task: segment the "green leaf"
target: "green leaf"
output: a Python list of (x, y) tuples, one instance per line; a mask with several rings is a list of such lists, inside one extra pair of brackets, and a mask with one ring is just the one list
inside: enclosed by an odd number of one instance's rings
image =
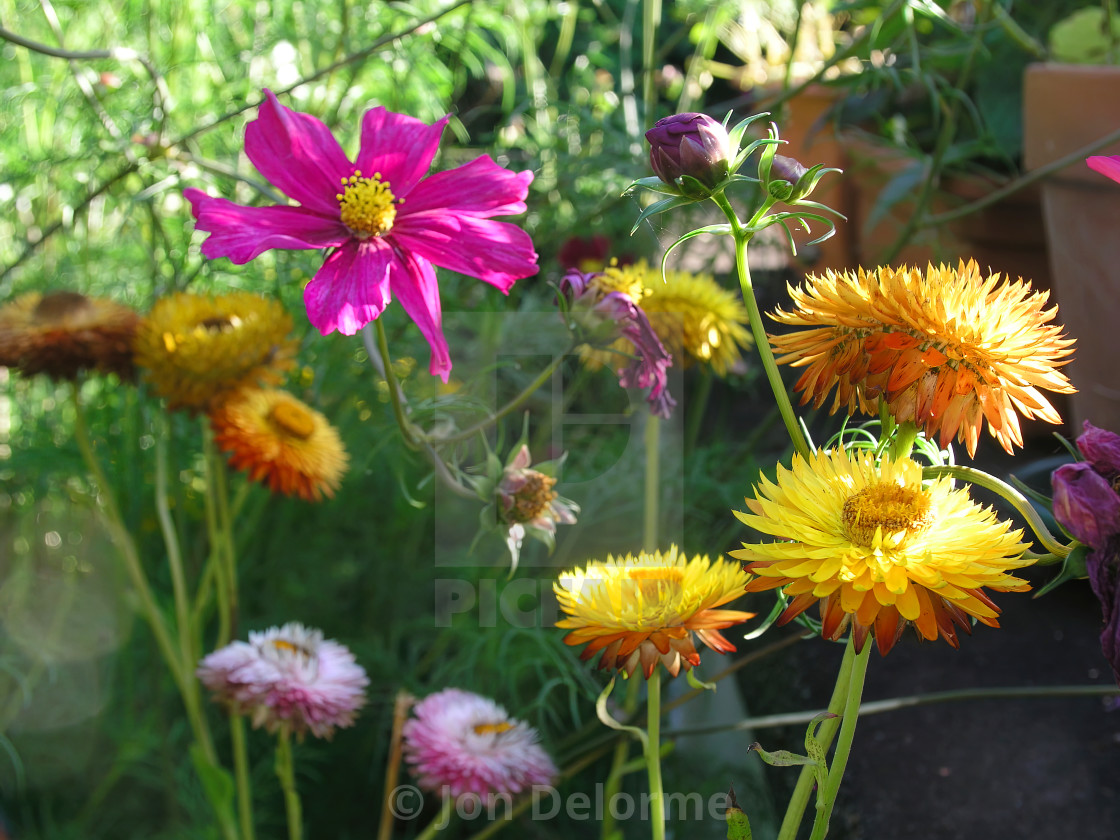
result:
[(656, 202), (643, 210), (635, 222), (631, 230), (631, 234), (637, 231), (642, 222), (653, 216), (677, 207), (695, 203), (700, 199), (696, 199), (677, 195)]
[(193, 743), (189, 749), (192, 762), (202, 784), (205, 795), (216, 813), (225, 821), (232, 823), (235, 819), (233, 810), (235, 787), (232, 775), (222, 767), (214, 764), (207, 758), (199, 745)]
[(717, 685), (713, 682), (705, 682), (696, 677), (693, 670), (689, 669), (686, 673), (686, 678), (690, 686), (695, 689), (709, 690), (713, 692), (717, 691)]
[(786, 750), (767, 751), (762, 748), (759, 743), (755, 742), (749, 747), (749, 751), (756, 751), (764, 761), (772, 766), (795, 766), (814, 765), (818, 762), (807, 756), (799, 755)]
[(752, 833), (747, 816), (739, 807), (735, 795), (733, 785), (728, 792), (730, 803), (725, 812), (725, 817), (728, 829), (727, 840), (752, 840)]
[(1092, 547), (1082, 544), (1077, 544), (1075, 548), (1065, 557), (1062, 567), (1058, 574), (1048, 582), (1034, 594), (1032, 598), (1038, 598), (1048, 593), (1064, 583), (1076, 579), (1082, 579), (1088, 576), (1086, 564), (1087, 557)]

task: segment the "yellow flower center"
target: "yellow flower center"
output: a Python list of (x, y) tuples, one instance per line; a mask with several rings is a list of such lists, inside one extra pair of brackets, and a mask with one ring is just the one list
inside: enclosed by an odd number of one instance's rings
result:
[(308, 439), (314, 431), (315, 427), (314, 419), (310, 412), (299, 404), (292, 402), (279, 402), (272, 407), (267, 418), (286, 435), (303, 440)]
[(527, 483), (515, 494), (513, 507), (508, 514), (509, 519), (514, 522), (529, 522), (547, 510), (557, 495), (552, 489), (556, 482), (555, 478), (536, 471), (530, 471), (527, 475)]
[(348, 178), (342, 178), (343, 192), (335, 195), (340, 204), (341, 220), (358, 238), (365, 238), (384, 235), (392, 228), (396, 213), (396, 202), (388, 181), (382, 181), (379, 173), (375, 173), (372, 178), (362, 177), (360, 169)]
[(677, 567), (661, 566), (644, 566), (625, 570), (627, 577), (635, 583), (643, 601), (654, 603), (660, 603), (663, 599), (664, 591), (667, 586), (675, 590), (679, 588), (683, 579), (683, 569)]
[(857, 545), (872, 546), (877, 529), (881, 528), (884, 537), (897, 534), (915, 535), (926, 529), (932, 521), (930, 498), (918, 488), (890, 483), (881, 483), (863, 489), (846, 500), (843, 506), (842, 520), (849, 539)]
[(646, 288), (644, 281), (644, 266), (618, 266), (616, 261), (612, 259), (612, 265), (594, 279), (595, 284), (601, 293), (605, 294), (616, 291), (624, 293), (636, 302), (640, 302), (642, 298), (650, 294), (650, 290)]
[(91, 301), (84, 295), (72, 292), (64, 291), (47, 294), (43, 296), (34, 308), (33, 317), (37, 323), (57, 323), (70, 316), (75, 315), (91, 307)]
[(478, 735), (489, 734), (501, 734), (514, 728), (514, 725), (508, 721), (494, 723), (483, 723), (477, 724), (473, 727), (473, 731)]

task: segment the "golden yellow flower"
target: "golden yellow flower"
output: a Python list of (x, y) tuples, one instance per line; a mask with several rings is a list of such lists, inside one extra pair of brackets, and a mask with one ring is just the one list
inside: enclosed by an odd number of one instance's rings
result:
[(939, 431), (942, 448), (956, 436), (974, 456), (982, 423), (987, 418), (989, 431), (1009, 453), (1023, 444), (1017, 413), (1058, 424), (1062, 419), (1038, 389), (1062, 393), (1075, 392), (1058, 368), (1068, 361), (1074, 341), (1062, 338), (1060, 325), (1051, 324), (1058, 307), (1045, 309), (1049, 292), (1033, 292), (1028, 281), (1001, 282), (999, 273), (984, 278), (974, 260), (954, 268), (944, 265), (921, 270), (905, 267), (809, 276), (804, 289), (790, 289), (795, 306), (793, 312), (778, 311), (773, 317), (782, 324), (807, 328), (769, 339), (780, 361), (808, 367), (794, 387), (803, 393), (802, 402), (822, 406), (833, 386), (837, 388), (830, 411), (843, 407), (875, 414), (881, 397), (896, 420), (913, 422), (931, 437)]
[(24, 294), (0, 308), (0, 365), (18, 369), (27, 376), (44, 373), (55, 379), (74, 379), (81, 369), (117, 373), (122, 379), (131, 380), (134, 375), (132, 344), (140, 319), (139, 314), (130, 308), (106, 299), (92, 298), (73, 292), (61, 291), (44, 294), (36, 292)]
[[(715, 374), (722, 376), (741, 364), (741, 349), (751, 345), (751, 335), (747, 328), (748, 316), (740, 294), (723, 288), (710, 275), (676, 271), (667, 272), (663, 281), (660, 268), (651, 267), (644, 260), (625, 266), (611, 265), (592, 281), (607, 291), (621, 291), (629, 295), (647, 314), (657, 336), (679, 365), (684, 368), (698, 362), (710, 365)], [(593, 369), (603, 365), (618, 366), (618, 354), (601, 350), (588, 350), (583, 355)], [(612, 345), (614, 351), (630, 354), (635, 352), (632, 344), (624, 338)]]
[(711, 649), (723, 653), (736, 649), (718, 630), (747, 620), (755, 614), (717, 608), (743, 594), (747, 576), (734, 564), (719, 559), (713, 564), (706, 555), (689, 559), (673, 545), (667, 552), (642, 553), (638, 556), (612, 557), (563, 573), (553, 587), (561, 608), (569, 616), (557, 622), (558, 627), (571, 630), (564, 639), (566, 645), (588, 644), (580, 657), (587, 660), (600, 651), (599, 669), (617, 668), (630, 676), (639, 665), (648, 680), (659, 660), (673, 676), (699, 664), (700, 659), (692, 640), (693, 633)]
[(267, 484), (273, 492), (300, 497), (308, 501), (319, 501), (324, 495), (332, 498), (346, 470), (348, 458), (338, 433), (321, 414), (290, 394), (282, 390), (248, 388), (237, 392), (220, 403), (211, 413), (211, 422), (218, 446), (230, 454), (230, 466), (246, 471), (250, 479)]
[(738, 519), (758, 531), (776, 538), (778, 542), (746, 544), (732, 553), (753, 576), (746, 588), (751, 592), (783, 587), (791, 600), (778, 622), (784, 624), (819, 602), (823, 637), (838, 641), (851, 626), (856, 649), (861, 650), (870, 632), (883, 655), (892, 648), (909, 622), (925, 640), (943, 639), (957, 648), (957, 627), (970, 633), (970, 617), (996, 628), (998, 611), (982, 587), (1000, 591), (1025, 591), (1028, 583), (1007, 573), (1032, 563), (1023, 556), (1022, 533), (972, 501), (966, 489), (954, 489), (949, 477), (922, 484), (920, 464), (909, 459), (875, 463), (872, 452), (816, 451), (808, 461), (795, 454), (791, 470), (779, 466), (775, 483), (763, 477), (753, 499), (745, 499), (750, 513), (734, 512)]
[(135, 347), (137, 364), (145, 370), (145, 377), (159, 395), (167, 399), (170, 407), (207, 410), (223, 395), (247, 386), (278, 384), (283, 371), (292, 368), (296, 342), (288, 338), (293, 321), (279, 302), (246, 292), (214, 296), (180, 293), (157, 301), (137, 335)]

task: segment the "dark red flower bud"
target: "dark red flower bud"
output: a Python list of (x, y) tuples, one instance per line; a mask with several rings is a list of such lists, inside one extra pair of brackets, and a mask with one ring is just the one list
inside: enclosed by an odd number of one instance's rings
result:
[(691, 177), (710, 190), (722, 182), (729, 173), (730, 141), (726, 130), (721, 123), (702, 113), (683, 113), (661, 119), (645, 135), (650, 144), (650, 162), (654, 172), (662, 181), (680, 188), (688, 195), (700, 193), (695, 186), (681, 180), (683, 176)]
[(1084, 432), (1076, 441), (1078, 449), (1095, 470), (1107, 479), (1113, 482), (1120, 474), (1120, 436), (1110, 431), (1095, 427), (1088, 421), (1084, 421)]
[(1120, 534), (1120, 498), (1109, 482), (1092, 468), (1087, 461), (1060, 466), (1052, 475), (1053, 497), (1053, 512), (1057, 521), (1079, 541), (1094, 548), (1102, 548), (1111, 536)]

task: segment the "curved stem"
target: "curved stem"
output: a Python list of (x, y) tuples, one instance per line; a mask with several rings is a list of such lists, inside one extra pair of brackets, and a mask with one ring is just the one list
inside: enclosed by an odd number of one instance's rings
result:
[(725, 214), (732, 228), (735, 245), (735, 261), (743, 299), (747, 309), (750, 324), (756, 347), (781, 415), (795, 449), (804, 459), (809, 457), (810, 449), (796, 418), (785, 386), (782, 380), (768, 339), (762, 325), (762, 319), (753, 288), (747, 257), (747, 245), (752, 234), (740, 224), (734, 211), (724, 194), (718, 194), (712, 198)]
[[(630, 738), (619, 738), (615, 745), (611, 766), (604, 784), (604, 801), (609, 802), (621, 791), (622, 781), (629, 758)], [(626, 696), (623, 703), (623, 709), (626, 721), (632, 717), (637, 707), (639, 699), (640, 681), (632, 678), (628, 682)], [(617, 836), (616, 819), (611, 808), (608, 808), (603, 816), (600, 837), (606, 840)]]
[[(380, 318), (374, 320), (377, 348), (381, 361), (381, 372), (388, 386), (389, 396), (395, 419), (399, 427), (405, 444), (411, 449), (416, 450), (420, 449), (422, 436), (414, 425), (408, 418), (404, 403), (403, 393), (392, 367), (392, 360), (389, 352), (386, 333), (382, 322)], [(363, 330), (368, 330), (368, 324)]]
[(441, 805), (440, 812), (416, 838), (416, 840), (431, 840), (441, 831), (449, 825), (453, 813), (453, 809), (455, 800), (450, 796), (445, 796), (442, 801)]
[(301, 804), (295, 781), (294, 762), (291, 744), (291, 733), (288, 724), (282, 724), (277, 736), (275, 769), (284, 795), (289, 840), (302, 840), (302, 813)]
[(382, 803), (382, 810), (379, 821), (377, 840), (391, 840), (394, 820), (393, 809), (393, 794), (397, 787), (402, 756), (402, 733), (409, 711), (415, 699), (404, 690), (399, 690), (395, 698), (393, 721), (387, 758)]
[(516, 410), (551, 378), (562, 362), (565, 354), (561, 354), (553, 357), (549, 365), (527, 386), (516, 396), (499, 409), (466, 429), (448, 436), (435, 438), (432, 442), (438, 444), (452, 443), (466, 440), (494, 425), (499, 420)]
[(657, 551), (659, 522), (660, 478), (659, 448), (661, 419), (647, 411), (644, 439), (645, 462), (643, 520), (643, 551), (652, 552)]
[[(790, 800), (776, 840), (795, 840), (815, 781), (813, 766), (805, 765), (802, 769)], [(852, 663), (855, 657), (854, 649), (850, 643), (845, 650), (832, 696), (827, 710), (837, 716), (841, 714), (846, 703), (852, 670)], [(840, 717), (834, 717), (822, 722), (817, 731), (817, 739), (826, 754), (840, 724)]]
[(1038, 539), (1050, 553), (1064, 558), (1073, 550), (1071, 546), (1062, 544), (1050, 533), (1039, 514), (1027, 498), (1012, 486), (1005, 482), (975, 468), (957, 465), (958, 466), (927, 467), (923, 469), (923, 478), (951, 476), (988, 489), (1006, 499), (1026, 521)]
[(647, 682), (647, 740), (645, 744), (645, 758), (648, 770), (652, 829), (652, 840), (664, 840), (666, 815), (660, 759), (660, 720), (661, 666), (659, 662)]
[[(865, 639), (864, 650), (854, 656), (851, 669), (847, 695), (835, 751), (828, 774), (822, 801), (818, 806), (818, 811), (810, 840), (823, 840), (827, 834), (830, 818), (839, 789), (842, 782), (860, 712), (860, 707), (867, 666), (872, 646), (869, 639)], [(849, 637), (848, 647), (853, 647), (852, 637)]]

